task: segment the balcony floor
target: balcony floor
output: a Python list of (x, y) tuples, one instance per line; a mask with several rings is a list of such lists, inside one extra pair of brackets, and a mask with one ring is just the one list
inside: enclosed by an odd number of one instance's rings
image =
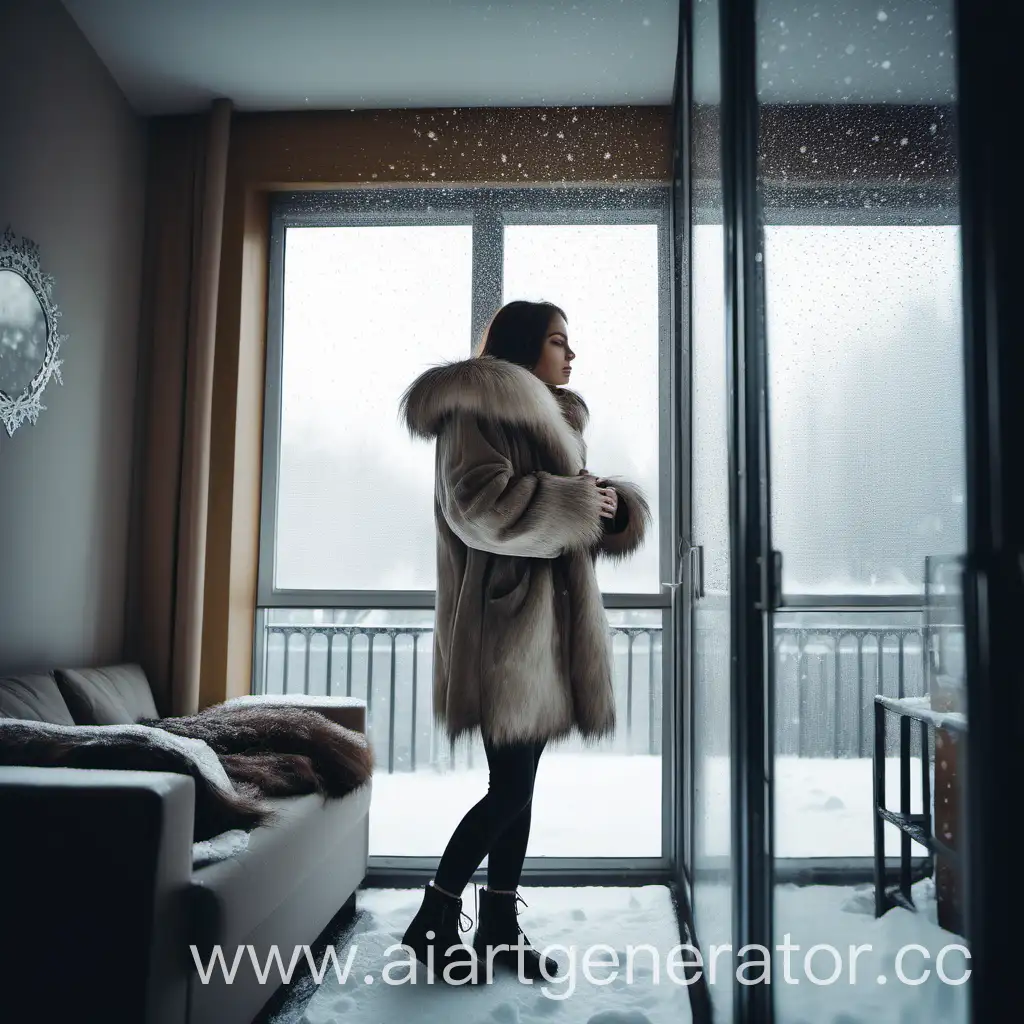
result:
[[(541, 757), (535, 790), (529, 856), (655, 857), (661, 854), (661, 760), (660, 756), (549, 752)], [(870, 857), (873, 839), (871, 758), (845, 759), (780, 757), (776, 763), (776, 857)], [(411, 773), (377, 771), (370, 820), (370, 856), (439, 856), (463, 813), (487, 792), (487, 770), (484, 766), (466, 770), (436, 770), (430, 767)], [(699, 806), (707, 807), (704, 853), (714, 857), (728, 852), (728, 760), (716, 756), (708, 759), (704, 795), (698, 794)], [(887, 806), (899, 807), (899, 760), (891, 757), (887, 761)], [(919, 761), (912, 760), (912, 810), (919, 811), (921, 796)], [(894, 827), (886, 828), (886, 850), (891, 857), (899, 854), (899, 835)], [(927, 852), (915, 844), (914, 855)]]

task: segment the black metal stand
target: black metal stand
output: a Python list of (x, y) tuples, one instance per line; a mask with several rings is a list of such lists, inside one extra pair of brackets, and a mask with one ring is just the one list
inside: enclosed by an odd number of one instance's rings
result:
[[(957, 852), (932, 835), (931, 788), (929, 749), (929, 728), (939, 727), (965, 733), (966, 725), (961, 715), (938, 713), (927, 706), (927, 698), (891, 698), (876, 694), (874, 706), (875, 725), (873, 762), (874, 774), (874, 845), (875, 917), (880, 916), (893, 906), (901, 906), (912, 911), (916, 910), (911, 895), (911, 842), (915, 841), (924, 846), (933, 854), (939, 853), (954, 863), (958, 862)], [(885, 754), (886, 712), (898, 715), (900, 723), (900, 809), (898, 813), (885, 807), (886, 758)], [(884, 824), (887, 820), (901, 830), (900, 880), (898, 885), (885, 888)], [(911, 768), (910, 761), (911, 727), (914, 720), (920, 724), (923, 813), (912, 813), (910, 796)]]

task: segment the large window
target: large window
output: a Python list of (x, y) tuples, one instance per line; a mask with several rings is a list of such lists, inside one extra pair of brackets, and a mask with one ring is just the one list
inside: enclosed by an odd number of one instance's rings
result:
[[(587, 466), (597, 474), (622, 476), (641, 484), (651, 501), (656, 521), (648, 544), (632, 560), (598, 564), (611, 629), (619, 726), (616, 736), (593, 748), (571, 741), (551, 745), (541, 763), (529, 854), (550, 864), (587, 857), (663, 863), (663, 684), (669, 597), (664, 588), (672, 546), (664, 535), (668, 436), (667, 188), (626, 190), (383, 190), (278, 197), (273, 211), (263, 503), (254, 690), (350, 694), (367, 699), (370, 736), (377, 755), (370, 858), (432, 858), (438, 856), (458, 819), (486, 790), (486, 762), (479, 742), (452, 750), (432, 719), (431, 696), (435, 562), (432, 444), (412, 440), (398, 418), (399, 395), (430, 364), (468, 357), (497, 307), (513, 298), (548, 299), (565, 308), (576, 358), (573, 384), (591, 407)], [(629, 827), (612, 826), (601, 813), (602, 802), (621, 789), (630, 808)], [(431, 809), (420, 821), (408, 808)]]

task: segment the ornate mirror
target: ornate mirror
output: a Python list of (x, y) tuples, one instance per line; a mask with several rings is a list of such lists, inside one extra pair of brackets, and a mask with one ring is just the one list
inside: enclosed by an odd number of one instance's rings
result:
[(60, 313), (52, 300), (53, 277), (41, 273), (38, 245), (25, 238), (18, 239), (8, 227), (0, 239), (0, 418), (10, 437), (26, 421), (34, 423), (45, 406), (41, 404), (42, 393), (53, 375), (62, 384), (58, 354), (60, 343), (67, 338), (58, 334), (56, 326)]

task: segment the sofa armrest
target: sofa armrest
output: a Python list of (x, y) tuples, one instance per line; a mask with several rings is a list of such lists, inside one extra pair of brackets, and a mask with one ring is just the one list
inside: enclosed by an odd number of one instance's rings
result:
[(227, 705), (246, 704), (278, 705), (288, 707), (311, 708), (320, 712), (335, 722), (349, 729), (366, 734), (366, 701), (356, 697), (295, 694), (250, 694), (232, 698), (226, 701)]
[(0, 882), (4, 895), (0, 920), (0, 963), (22, 992), (37, 992), (52, 1020), (131, 1020), (147, 1024), (184, 1024), (191, 957), (185, 943), (188, 887), (191, 875), (195, 787), (191, 777), (161, 772), (71, 768), (0, 766), (0, 814), (4, 837), (0, 847)]

